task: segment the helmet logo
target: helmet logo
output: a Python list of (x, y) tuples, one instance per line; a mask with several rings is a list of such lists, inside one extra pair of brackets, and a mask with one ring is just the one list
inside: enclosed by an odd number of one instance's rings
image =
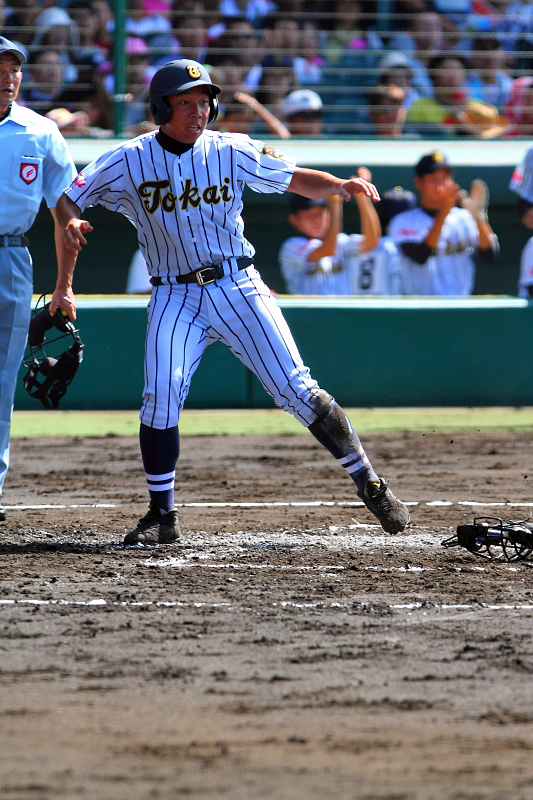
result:
[(199, 68), (195, 65), (194, 64), (190, 64), (186, 66), (186, 70), (191, 78), (196, 79), (200, 78), (201, 76), (201, 72)]

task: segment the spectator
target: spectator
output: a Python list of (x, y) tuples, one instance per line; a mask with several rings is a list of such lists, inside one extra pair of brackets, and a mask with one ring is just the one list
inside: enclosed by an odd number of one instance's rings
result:
[(409, 58), (403, 53), (399, 51), (390, 51), (378, 63), (377, 71), (378, 83), (385, 85), (392, 84), (404, 90), (405, 94), (405, 98), (403, 102), (403, 107), (407, 112), (415, 100), (419, 99), (420, 95), (412, 86), (413, 74), (413, 70)]
[(288, 94), (283, 101), (283, 116), (289, 129), (291, 136), (302, 137), (315, 136), (321, 136), (323, 132), (323, 103), (319, 94), (309, 89), (298, 89)]
[(393, 84), (385, 85), (381, 84), (374, 87), (368, 98), (369, 106), (369, 117), (374, 126), (373, 134), (381, 137), (394, 138), (401, 137), (406, 115), (404, 104), (407, 95), (404, 90)]
[(9, 38), (23, 44), (26, 48), (31, 44), (34, 34), (36, 19), (42, 11), (42, 7), (37, 4), (34, 0), (16, 0), (13, 7), (7, 7), (4, 23), (6, 33), (11, 34)]
[(407, 56), (413, 72), (412, 85), (422, 96), (433, 97), (433, 84), (428, 71), (428, 64), (437, 54), (441, 47), (443, 39), (443, 29), (439, 15), (433, 12), (423, 12), (413, 16), (410, 21), (408, 31), (397, 36), (390, 42), (391, 50), (404, 52)]
[(64, 137), (69, 138), (109, 138), (113, 135), (112, 131), (106, 130), (89, 125), (89, 117), (87, 113), (83, 111), (79, 111), (72, 113), (67, 108), (54, 108), (45, 115), (55, 122)]
[(69, 14), (77, 26), (79, 42), (74, 52), (74, 62), (78, 72), (77, 86), (69, 88), (69, 101), (79, 103), (86, 100), (94, 93), (94, 73), (98, 66), (105, 62), (106, 57), (105, 50), (96, 41), (98, 18), (92, 6), (91, 0), (74, 0), (69, 6)]
[[(405, 292), (409, 294), (466, 296), (471, 294), (474, 285), (475, 265), (472, 257), (475, 252), (487, 263), (493, 263), (498, 255), (498, 241), (489, 224), (487, 215), (488, 191), (482, 181), (473, 181), (470, 198), (453, 179), (451, 165), (440, 151), (436, 151), (422, 157), (415, 167), (415, 186), (419, 195), (420, 207), (398, 214), (391, 222), (389, 228), (390, 236), (401, 252)], [(459, 201), (463, 208), (456, 207)]]
[(206, 59), (209, 64), (219, 66), (223, 61), (226, 65), (232, 62), (245, 68), (244, 84), (249, 91), (255, 92), (261, 80), (262, 75), (261, 58), (261, 51), (259, 44), (258, 35), (249, 21), (242, 17), (228, 18), (224, 25), (225, 31), (223, 35), (211, 43)]
[(295, 84), (294, 73), (290, 59), (282, 56), (277, 57), (271, 56), (266, 56), (261, 64), (262, 68), (262, 77), (256, 94), (257, 100), (269, 110), (277, 117), (282, 117), (283, 113), (283, 104), (285, 96), (296, 88)]
[(423, 97), (413, 103), (406, 119), (420, 135), (444, 136), (453, 134), (491, 138), (502, 135), (508, 127), (508, 122), (498, 114), (497, 109), (481, 101), (469, 99), (466, 87), (467, 65), (462, 57), (442, 55), (434, 58), (428, 66), (434, 89), (434, 98)]
[[(127, 15), (125, 25), (125, 31), (130, 36), (140, 38), (147, 40), (154, 36), (163, 34), (167, 36), (167, 40), (170, 41), (171, 23), (167, 14), (157, 11), (153, 13), (147, 13), (144, 6), (145, 0), (128, 0), (127, 5)], [(114, 31), (114, 21), (110, 21), (107, 26), (109, 30)]]
[(109, 57), (113, 41), (113, 34), (114, 24), (112, 11), (108, 0), (91, 0), (91, 7), (96, 18), (96, 29), (94, 35), (94, 43), (100, 47), (104, 55)]
[(466, 87), (471, 98), (481, 100), (498, 108), (499, 111), (503, 111), (511, 93), (513, 83), (512, 79), (504, 70), (506, 53), (496, 37), (477, 37), (473, 43), (470, 59), (474, 69), (469, 72), (466, 82)]
[(53, 108), (63, 105), (65, 99), (63, 95), (64, 85), (64, 69), (60, 54), (53, 50), (43, 50), (35, 53), (29, 63), (28, 67), (30, 78), (24, 91), (23, 98), (26, 104), (39, 113), (44, 115)]
[(303, 86), (308, 85), (317, 85), (323, 82), (322, 69), (327, 63), (319, 54), (320, 50), (319, 31), (316, 23), (311, 19), (304, 19), (300, 26), (300, 39), (299, 48), (294, 58), (294, 66), (296, 78), (298, 83)]
[[(145, 41), (138, 37), (127, 37), (125, 43), (125, 50), (127, 57), (126, 87), (128, 96), (125, 113), (126, 129), (126, 134), (133, 137), (154, 128), (148, 121), (149, 117), (148, 102), (148, 90), (150, 79), (148, 46)], [(109, 71), (110, 64), (102, 65), (101, 74), (97, 76), (97, 91), (93, 99), (91, 109), (89, 113), (91, 124), (107, 129), (113, 128), (114, 118), (114, 105), (113, 101), (114, 87), (114, 76)], [(107, 66), (107, 74), (103, 67)]]
[(522, 137), (533, 135), (533, 77), (522, 77), (514, 80), (509, 100), (505, 108), (505, 115), (514, 126), (511, 134)]
[(178, 44), (177, 49), (177, 55), (172, 56), (175, 58), (189, 58), (205, 64), (207, 35), (207, 27), (205, 18), (202, 14), (185, 10), (180, 14), (176, 15), (174, 23), (175, 32)]
[(77, 81), (78, 71), (71, 57), (78, 42), (78, 33), (76, 25), (64, 9), (53, 6), (42, 11), (35, 20), (37, 30), (31, 44), (31, 49), (34, 51), (42, 47), (51, 48), (59, 53), (64, 70), (63, 80), (67, 83), (73, 83)]
[(267, 15), (277, 10), (277, 5), (271, 0), (220, 0), (219, 5), (219, 11), (222, 16), (230, 17), (231, 16), (243, 16), (253, 24), (260, 25), (263, 18)]

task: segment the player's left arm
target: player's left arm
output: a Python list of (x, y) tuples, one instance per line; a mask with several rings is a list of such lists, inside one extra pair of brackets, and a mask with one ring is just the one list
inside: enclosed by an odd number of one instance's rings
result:
[(306, 168), (295, 167), (292, 177), (287, 190), (312, 199), (318, 199), (336, 195), (347, 201), (361, 192), (375, 202), (380, 200), (379, 193), (374, 185), (361, 178), (351, 178), (347, 180), (340, 179), (329, 173)]
[(477, 250), (482, 259), (488, 263), (493, 263), (499, 255), (499, 245), (498, 240), (490, 225), (488, 218), (489, 192), (487, 184), (483, 181), (479, 179), (472, 181), (469, 194), (465, 191), (461, 192), (459, 197), (460, 205), (471, 213), (477, 225), (479, 239), (477, 246)]
[[(381, 235), (381, 227), (379, 219), (373, 203), (367, 195), (363, 193), (359, 193), (355, 197), (358, 207), (361, 223), (361, 232), (363, 236), (360, 244), (359, 251), (362, 254), (374, 249), (378, 245)], [(360, 167), (357, 171), (357, 175), (351, 177), (356, 178), (360, 178), (371, 184), (372, 174), (366, 167)]]

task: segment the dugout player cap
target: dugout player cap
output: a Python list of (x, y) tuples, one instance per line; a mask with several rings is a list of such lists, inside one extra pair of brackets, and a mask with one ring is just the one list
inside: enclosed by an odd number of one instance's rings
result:
[(327, 199), (323, 198), (314, 199), (305, 197), (291, 192), (288, 198), (288, 205), (290, 214), (305, 210), (319, 206), (328, 206)]
[(0, 55), (7, 53), (11, 54), (18, 60), (19, 66), (26, 61), (26, 56), (18, 46), (18, 45), (4, 37), (0, 36)]
[(204, 86), (208, 87), (210, 98), (211, 111), (208, 122), (213, 122), (218, 114), (218, 101), (216, 97), (221, 91), (220, 87), (212, 82), (208, 71), (202, 64), (190, 59), (179, 59), (167, 63), (156, 71), (151, 81), (149, 91), (150, 111), (156, 125), (163, 125), (168, 123), (172, 116), (172, 109), (166, 98), (171, 95), (177, 94), (199, 86)]
[(376, 206), (381, 225), (383, 234), (385, 233), (389, 224), (393, 217), (405, 211), (413, 209), (417, 206), (417, 199), (414, 193), (399, 186), (386, 191), (381, 197), (381, 202)]
[(452, 172), (452, 167), (447, 158), (441, 151), (435, 151), (425, 155), (420, 159), (415, 168), (415, 173), (417, 177), (422, 177), (429, 174), (432, 174), (440, 169), (446, 169)]

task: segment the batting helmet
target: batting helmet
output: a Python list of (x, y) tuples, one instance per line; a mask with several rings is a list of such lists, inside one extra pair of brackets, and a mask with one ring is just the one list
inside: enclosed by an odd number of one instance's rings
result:
[(151, 81), (149, 91), (150, 111), (156, 125), (163, 125), (168, 123), (172, 116), (172, 109), (167, 100), (168, 95), (178, 94), (192, 88), (203, 85), (208, 87), (210, 102), (210, 113), (208, 123), (214, 122), (218, 115), (219, 105), (216, 97), (222, 89), (217, 85), (213, 84), (206, 68), (198, 62), (186, 59), (179, 59), (170, 62), (158, 69)]
[[(28, 370), (23, 379), (25, 389), (29, 395), (41, 401), (45, 409), (56, 409), (74, 377), (83, 358), (83, 346), (78, 331), (63, 309), (58, 309), (52, 317), (49, 311), (50, 302), (42, 307), (46, 296), (42, 295), (37, 303), (29, 326), (28, 341), (29, 352), (22, 361)], [(60, 334), (47, 342), (47, 348), (65, 337), (73, 342), (64, 352), (55, 356), (46, 355), (44, 348), (46, 332), (55, 327)]]
[(400, 185), (387, 191), (382, 195), (381, 202), (376, 206), (383, 233), (385, 233), (389, 224), (393, 217), (402, 212), (417, 207), (417, 201), (416, 197), (411, 191), (403, 189)]

